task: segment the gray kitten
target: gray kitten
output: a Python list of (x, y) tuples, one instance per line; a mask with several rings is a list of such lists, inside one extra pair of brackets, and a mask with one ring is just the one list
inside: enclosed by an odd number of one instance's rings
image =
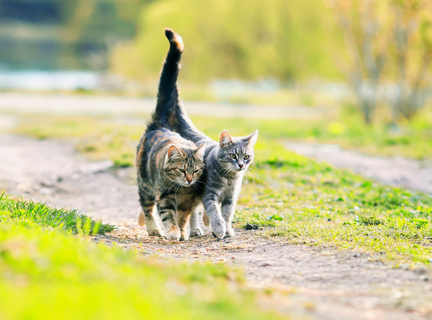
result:
[[(205, 187), (196, 190), (196, 196), (202, 199), (203, 205), (210, 222), (214, 235), (219, 238), (226, 236), (231, 237), (236, 235), (231, 225), (244, 174), (254, 159), (254, 146), (258, 137), (258, 130), (246, 137), (233, 138), (226, 130), (222, 131), (218, 142), (212, 140), (197, 129), (187, 115), (180, 102), (177, 85), (178, 70), (171, 79), (171, 102), (166, 104), (163, 111), (170, 127), (184, 138), (192, 141), (198, 145), (206, 142), (206, 150), (204, 156), (205, 169), (197, 184)], [(203, 234), (196, 216), (191, 219), (191, 236), (201, 235)], [(170, 41), (175, 41), (182, 38), (170, 29), (165, 29), (165, 34)], [(181, 50), (172, 55), (178, 59), (170, 62), (180, 68)], [(176, 46), (171, 46), (171, 50), (176, 50)]]

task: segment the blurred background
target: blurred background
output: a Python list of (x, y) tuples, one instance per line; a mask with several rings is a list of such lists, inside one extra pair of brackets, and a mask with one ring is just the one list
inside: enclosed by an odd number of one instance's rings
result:
[(166, 27), (174, 28), (184, 38), (186, 46), (181, 77), (183, 95), (186, 100), (217, 101), (281, 105), (328, 106), (351, 98), (367, 123), (372, 121), (380, 105), (394, 121), (401, 117), (409, 119), (428, 103), (431, 82), (432, 30), (432, 4), (427, 0), (386, 0), (382, 1), (358, 0), (251, 1), (145, 0), (1, 0), (0, 8), (0, 88), (4, 90), (62, 91), (105, 93), (134, 96), (154, 96), (159, 70), (168, 45), (162, 31)]
[[(431, 115), (432, 3), (428, 0), (305, 0), (301, 1), (175, 0), (0, 0), (0, 90), (5, 91), (0, 100), (0, 108), (9, 111), (43, 110), (50, 114), (58, 110), (94, 110), (120, 113), (124, 111), (150, 113), (153, 108), (160, 68), (168, 46), (162, 30), (169, 26), (183, 37), (185, 44), (180, 82), (183, 100), (189, 101), (191, 115), (226, 115), (245, 117), (305, 120), (291, 124), (292, 130), (278, 131), (282, 136), (314, 142), (326, 142), (380, 154), (401, 155), (420, 159), (429, 157), (428, 142), (432, 135)], [(383, 146), (392, 152), (381, 151)]]

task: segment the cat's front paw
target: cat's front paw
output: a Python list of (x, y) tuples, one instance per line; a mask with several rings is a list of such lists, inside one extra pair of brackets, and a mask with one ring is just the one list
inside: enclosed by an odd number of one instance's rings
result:
[(233, 237), (235, 236), (235, 232), (233, 228), (230, 225), (229, 227), (227, 226), (226, 234), (225, 237)]
[(156, 228), (152, 230), (148, 230), (149, 237), (150, 236), (152, 236), (163, 237), (163, 233), (162, 230)]
[(165, 236), (167, 240), (172, 240), (177, 241), (179, 240), (181, 236), (180, 229), (176, 226), (173, 227), (172, 226), (166, 234), (166, 236)]
[(225, 236), (226, 230), (225, 222), (219, 219), (211, 222), (211, 226), (213, 231), (214, 237), (215, 235), (218, 239), (222, 239)]
[(195, 227), (191, 229), (190, 234), (191, 237), (198, 237), (204, 235), (204, 230), (203, 232), (202, 228), (199, 227)]

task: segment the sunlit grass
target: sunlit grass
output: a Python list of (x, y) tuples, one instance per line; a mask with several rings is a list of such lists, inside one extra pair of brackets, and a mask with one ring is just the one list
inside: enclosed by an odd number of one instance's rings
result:
[[(421, 262), (429, 265), (432, 261), (432, 197), (418, 192), (414, 192), (401, 188), (388, 187), (343, 170), (338, 170), (326, 164), (320, 163), (292, 153), (272, 143), (272, 150), (258, 157), (255, 170), (259, 178), (252, 183), (246, 183), (243, 188), (236, 217), (237, 225), (255, 224), (263, 228), (261, 232), (265, 236), (282, 236), (292, 243), (328, 246), (377, 254), (378, 258), (384, 261), (390, 261), (394, 264)], [(258, 145), (258, 151), (269, 146)]]
[[(42, 227), (43, 223), (32, 218), (35, 206), (22, 206), (14, 200), (8, 200), (9, 204), (2, 204), (0, 226), (0, 318), (5, 320), (14, 319), (194, 319), (277, 319), (278, 317), (269, 313), (263, 313), (256, 305), (256, 294), (242, 286), (242, 277), (238, 271), (221, 264), (203, 263), (181, 263), (169, 261), (146, 259), (136, 250), (126, 250), (92, 242), (83, 232), (84, 237), (76, 237), (60, 224), (48, 224), (50, 227)], [(10, 214), (10, 207), (20, 208), (20, 215)], [(61, 215), (56, 221), (63, 219), (66, 225), (69, 221), (68, 215)]]
[(115, 230), (112, 225), (97, 222), (84, 214), (76, 210), (57, 209), (51, 208), (44, 204), (23, 200), (15, 200), (4, 195), (0, 195), (0, 223), (7, 224), (11, 224), (19, 226), (28, 226), (39, 225), (39, 226), (55, 228), (76, 233), (80, 232), (80, 229), (87, 228), (89, 233), (98, 233), (103, 234)]

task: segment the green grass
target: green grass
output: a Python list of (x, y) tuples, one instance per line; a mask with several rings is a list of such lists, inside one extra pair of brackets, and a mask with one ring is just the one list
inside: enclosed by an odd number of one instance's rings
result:
[[(251, 133), (258, 128), (260, 132), (260, 140), (272, 141), (276, 139), (287, 139), (317, 143), (339, 144), (343, 148), (356, 150), (369, 154), (387, 156), (401, 156), (418, 160), (425, 159), (432, 160), (432, 108), (428, 107), (421, 112), (411, 122), (401, 121), (394, 126), (386, 125), (383, 120), (369, 126), (365, 124), (359, 114), (350, 107), (346, 105), (338, 116), (331, 113), (323, 118), (303, 120), (299, 119), (264, 120), (256, 119), (222, 119), (203, 117), (191, 117), (198, 127), (216, 140), (222, 129), (228, 129), (232, 135), (238, 135)], [(113, 160), (115, 166), (119, 167), (130, 166), (134, 164), (134, 154), (137, 143), (145, 127), (146, 121), (143, 117), (143, 125), (113, 123), (105, 118), (76, 117), (38, 116), (28, 116), (15, 131), (42, 139), (49, 138), (78, 138), (77, 150), (87, 154), (92, 158), (107, 158)]]
[(425, 108), (410, 122), (401, 120), (395, 125), (386, 124), (388, 120), (382, 119), (371, 125), (366, 125), (360, 115), (349, 106), (344, 106), (338, 115), (330, 113), (326, 116), (306, 120), (298, 119), (292, 120), (288, 119), (274, 120), (244, 119), (219, 119), (200, 117), (193, 118), (195, 124), (200, 129), (216, 138), (222, 129), (227, 129), (234, 135), (250, 133), (258, 128), (260, 132), (260, 140), (288, 139), (313, 143), (322, 143), (337, 144), (346, 149), (351, 149), (373, 155), (390, 156), (401, 156), (414, 159), (432, 159), (432, 107)]
[(85, 236), (90, 230), (82, 230), (80, 238), (73, 235), (74, 227), (67, 228), (57, 222), (63, 219), (66, 226), (70, 220), (70, 215), (61, 213), (55, 223), (46, 223), (45, 219), (35, 218), (35, 208), (57, 212), (43, 205), (27, 204), (4, 197), (1, 203), (0, 238), (0, 319), (159, 319), (278, 319), (276, 315), (262, 312), (256, 304), (257, 295), (251, 291), (244, 288), (241, 273), (222, 264), (201, 263), (182, 263), (145, 258), (136, 250), (128, 250), (95, 243)]
[(146, 119), (143, 119), (143, 125), (133, 125), (113, 124), (107, 121), (103, 118), (77, 117), (38, 116), (28, 118), (17, 128), (16, 132), (33, 136), (39, 139), (56, 138), (78, 138), (78, 142), (76, 146), (77, 150), (86, 154), (95, 159), (111, 159), (116, 167), (126, 167), (134, 164), (136, 146), (145, 128)]
[(389, 262), (395, 265), (406, 263), (413, 265), (417, 262), (428, 265), (432, 262), (432, 197), (419, 192), (414, 192), (401, 188), (388, 187), (361, 177), (345, 170), (338, 170), (327, 164), (317, 162), (290, 152), (275, 143), (270, 145), (257, 144), (258, 155), (255, 170), (256, 174), (243, 188), (235, 221), (242, 227), (248, 223), (264, 227), (261, 232), (263, 236), (277, 236), (284, 237), (292, 243), (327, 246), (376, 254), (375, 258)]
[[(196, 126), (216, 139), (221, 129), (228, 129), (234, 135), (245, 135), (259, 127), (260, 135), (257, 150), (254, 181), (245, 184), (240, 197), (236, 221), (241, 226), (249, 223), (258, 225), (264, 228), (260, 233), (264, 236), (280, 236), (292, 243), (304, 243), (312, 245), (328, 246), (371, 253), (377, 258), (395, 265), (406, 263), (430, 264), (432, 257), (432, 200), (430, 196), (400, 188), (387, 187), (348, 172), (292, 153), (284, 149), (281, 144), (284, 137), (313, 139), (317, 141), (342, 142), (373, 153), (410, 155), (417, 158), (431, 158), (432, 140), (427, 138), (432, 129), (432, 121), (428, 112), (426, 116), (415, 119), (412, 123), (400, 123), (404, 135), (398, 139), (409, 142), (400, 144), (388, 142), (392, 134), (382, 126), (367, 127), (354, 115), (345, 124), (320, 120), (306, 124), (300, 121), (278, 120), (213, 119), (203, 118), (193, 118)], [(133, 165), (135, 147), (144, 126), (109, 124), (105, 121), (84, 118), (62, 119), (47, 117), (36, 126), (25, 124), (18, 130), (39, 137), (79, 137), (78, 149), (89, 152), (90, 156), (115, 159), (120, 156), (130, 161), (124, 165)], [(95, 146), (87, 151), (84, 145)], [(116, 149), (120, 143), (124, 147)], [(349, 115), (342, 115), (348, 120)]]
[(115, 228), (111, 225), (97, 222), (84, 214), (76, 210), (56, 209), (51, 208), (44, 204), (30, 201), (20, 200), (15, 200), (4, 195), (0, 195), (0, 223), (4, 223), (13, 224), (18, 226), (39, 225), (45, 227), (49, 227), (77, 233), (82, 229), (88, 230), (88, 233), (96, 233), (103, 234), (111, 231)]

